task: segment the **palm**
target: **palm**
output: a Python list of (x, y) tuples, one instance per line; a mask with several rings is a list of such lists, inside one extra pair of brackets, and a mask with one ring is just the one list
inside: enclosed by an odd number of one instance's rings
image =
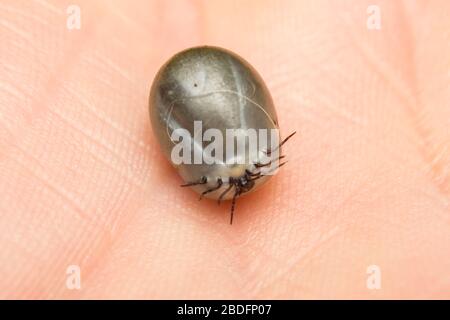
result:
[[(365, 27), (367, 2), (346, 3), (327, 1), (246, 2), (212, 1), (179, 4), (174, 8), (164, 1), (81, 2), (82, 30), (68, 31), (65, 27), (66, 11), (59, 3), (10, 1), (1, 5), (2, 71), (0, 78), (0, 213), (0, 291), (6, 297), (73, 298), (337, 298), (448, 297), (450, 257), (449, 197), (450, 193), (450, 154), (449, 19), (450, 7), (446, 1), (416, 2), (385, 1), (380, 4), (382, 29), (374, 32)], [(159, 152), (150, 127), (147, 106), (148, 91), (155, 72), (172, 53), (197, 44), (220, 45), (241, 54), (259, 70), (274, 96), (283, 135), (295, 130), (299, 132), (284, 148), (290, 162), (261, 190), (238, 201), (233, 227), (228, 224), (229, 202), (219, 207), (214, 201), (198, 201), (194, 193), (179, 187), (180, 179)], [(66, 267), (79, 264), (82, 272), (82, 289), (72, 291), (65, 288)], [(382, 273), (382, 290), (366, 289), (367, 266), (378, 265)]]

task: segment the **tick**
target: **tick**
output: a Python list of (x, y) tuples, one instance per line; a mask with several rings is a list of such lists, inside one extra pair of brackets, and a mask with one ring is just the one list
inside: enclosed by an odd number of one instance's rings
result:
[(203, 46), (187, 49), (175, 55), (161, 67), (153, 82), (150, 94), (149, 109), (152, 128), (164, 154), (176, 169), (184, 182), (182, 186), (191, 188), (203, 197), (217, 200), (219, 204), (223, 200), (232, 200), (231, 205), (230, 224), (232, 224), (237, 198), (255, 190), (267, 182), (277, 169), (283, 165), (281, 151), (281, 147), (295, 132), (280, 142), (278, 131), (279, 127), (277, 116), (271, 96), (262, 78), (252, 66), (237, 54), (218, 47)]

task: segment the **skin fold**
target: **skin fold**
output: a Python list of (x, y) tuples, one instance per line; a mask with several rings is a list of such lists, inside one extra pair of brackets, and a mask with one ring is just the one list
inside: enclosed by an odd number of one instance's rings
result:
[[(81, 30), (70, 30), (66, 28), (68, 0), (9, 0), (0, 2), (0, 298), (76, 299), (105, 298), (240, 298), (326, 298), (450, 298), (450, 19), (450, 2), (443, 0), (421, 1), (375, 1), (381, 13), (381, 30), (367, 29), (368, 8), (374, 1), (137, 1), (76, 1), (81, 10)], [(171, 56), (184, 48), (205, 44), (226, 47), (248, 60), (263, 77), (275, 101), (282, 135), (298, 132), (283, 148), (289, 162), (261, 189), (238, 200), (233, 225), (229, 226), (229, 202), (200, 201), (194, 192), (179, 187), (182, 181), (164, 158), (151, 131), (147, 104), (150, 87), (157, 70)], [(69, 290), (66, 285), (67, 270), (72, 264), (81, 267), (81, 290)], [(368, 266), (377, 265), (381, 273), (381, 289), (367, 289)]]

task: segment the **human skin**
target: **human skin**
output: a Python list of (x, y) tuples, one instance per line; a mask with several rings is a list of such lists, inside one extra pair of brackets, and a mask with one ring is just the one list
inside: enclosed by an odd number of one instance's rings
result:
[[(156, 298), (258, 299), (341, 298), (450, 298), (450, 19), (450, 1), (419, 1), (88, 1), (8, 0), (0, 3), (0, 297), (25, 299)], [(263, 188), (238, 200), (233, 226), (229, 225), (230, 202), (199, 201), (195, 192), (178, 186), (183, 182), (162, 155), (151, 129), (148, 112), (148, 93), (157, 69), (175, 53), (188, 47), (205, 44), (225, 47), (244, 57), (260, 72), (272, 94), (276, 106), (282, 135), (298, 131), (283, 150), (289, 161)], [(81, 9), (81, 30), (68, 30), (66, 7), (75, 2)], [(367, 7), (375, 3), (381, 10), (381, 30), (371, 30), (366, 27)], [(81, 267), (81, 290), (66, 288), (67, 270), (72, 264)], [(367, 288), (368, 266), (376, 265), (381, 273), (381, 289)]]

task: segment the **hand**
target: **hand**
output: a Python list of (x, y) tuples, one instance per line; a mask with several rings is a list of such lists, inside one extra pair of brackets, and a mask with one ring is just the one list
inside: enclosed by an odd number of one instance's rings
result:
[[(67, 3), (44, 0), (19, 2), (10, 0), (0, 5), (1, 72), (0, 87), (0, 296), (4, 298), (439, 298), (450, 298), (448, 276), (450, 265), (450, 107), (449, 66), (450, 4), (446, 1), (379, 1), (381, 30), (370, 30), (366, 25), (370, 1), (105, 1), (79, 1), (81, 29), (67, 29)], [(229, 202), (199, 201), (196, 193), (179, 187), (181, 180), (162, 155), (151, 131), (148, 113), (148, 93), (155, 73), (168, 58), (184, 48), (204, 44), (221, 46), (240, 54), (259, 71), (273, 95), (283, 135), (298, 131), (284, 149), (289, 162), (263, 189), (238, 200), (233, 226), (229, 225)], [(81, 270), (81, 290), (68, 290), (66, 270), (73, 264)], [(368, 289), (367, 284), (372, 264), (381, 274), (380, 289)]]

